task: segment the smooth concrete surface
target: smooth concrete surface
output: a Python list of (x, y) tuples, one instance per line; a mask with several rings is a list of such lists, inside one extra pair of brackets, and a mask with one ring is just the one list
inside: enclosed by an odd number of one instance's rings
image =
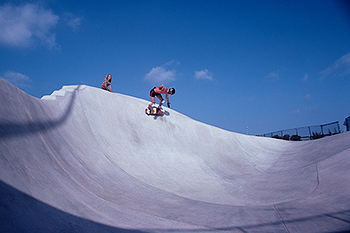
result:
[(83, 85), (79, 86), (65, 86), (40, 100), (30, 96), (0, 78), (0, 232), (350, 232), (350, 133), (344, 133), (312, 141), (293, 142), (239, 134), (223, 130), (194, 120), (167, 107), (165, 116), (148, 116), (143, 113), (148, 101)]

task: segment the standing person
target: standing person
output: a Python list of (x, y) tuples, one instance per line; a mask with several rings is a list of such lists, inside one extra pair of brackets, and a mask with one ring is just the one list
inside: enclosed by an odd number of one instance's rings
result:
[(165, 97), (167, 101), (167, 105), (170, 109), (170, 105), (169, 98), (168, 94), (172, 95), (175, 94), (175, 89), (173, 88), (168, 89), (162, 85), (158, 87), (154, 87), (150, 92), (151, 101), (152, 101), (148, 107), (149, 110), (155, 103), (155, 95), (160, 101), (160, 103), (158, 108), (161, 109), (162, 104), (164, 103), (164, 98), (163, 100), (162, 94), (165, 94)]
[[(112, 92), (112, 88), (111, 83), (112, 78), (111, 74), (107, 74), (102, 84), (101, 88), (108, 91)], [(108, 88), (109, 86), (109, 90)]]

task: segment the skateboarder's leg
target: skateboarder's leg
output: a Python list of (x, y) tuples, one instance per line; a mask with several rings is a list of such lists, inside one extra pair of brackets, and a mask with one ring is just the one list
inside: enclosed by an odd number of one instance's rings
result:
[(157, 96), (160, 101), (159, 108), (161, 108), (161, 107), (164, 102), (164, 100), (162, 96), (161, 95), (157, 95)]
[(151, 102), (148, 107), (150, 109), (152, 105), (156, 104), (155, 103), (155, 97), (152, 97), (151, 95)]

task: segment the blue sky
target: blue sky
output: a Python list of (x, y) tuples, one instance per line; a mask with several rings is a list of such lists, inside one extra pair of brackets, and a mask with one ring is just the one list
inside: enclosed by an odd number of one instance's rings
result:
[(277, 130), (338, 121), (342, 124), (345, 118), (350, 115), (350, 8), (346, 1), (327, 0), (311, 1), (194, 1), (190, 0), (146, 1), (82, 1), (51, 0), (47, 1), (0, 1), (0, 77), (33, 96), (40, 98), (66, 85), (83, 84), (100, 88), (106, 74), (111, 72), (113, 91), (149, 100), (149, 90), (153, 87), (162, 84), (176, 89), (176, 94), (170, 98), (172, 108), (196, 120), (234, 132), (247, 133), (253, 135), (266, 133)]

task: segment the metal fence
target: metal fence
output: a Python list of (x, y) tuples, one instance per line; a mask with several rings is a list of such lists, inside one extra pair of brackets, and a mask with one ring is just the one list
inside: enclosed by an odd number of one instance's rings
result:
[(334, 122), (333, 122), (321, 125), (308, 126), (289, 129), (284, 130), (280, 130), (265, 134), (259, 135), (257, 136), (265, 137), (269, 137), (282, 139), (289, 140), (296, 140), (294, 141), (308, 139), (310, 140), (319, 138), (332, 135), (337, 134), (341, 132), (340, 128), (339, 123), (340, 122), (336, 121)]

